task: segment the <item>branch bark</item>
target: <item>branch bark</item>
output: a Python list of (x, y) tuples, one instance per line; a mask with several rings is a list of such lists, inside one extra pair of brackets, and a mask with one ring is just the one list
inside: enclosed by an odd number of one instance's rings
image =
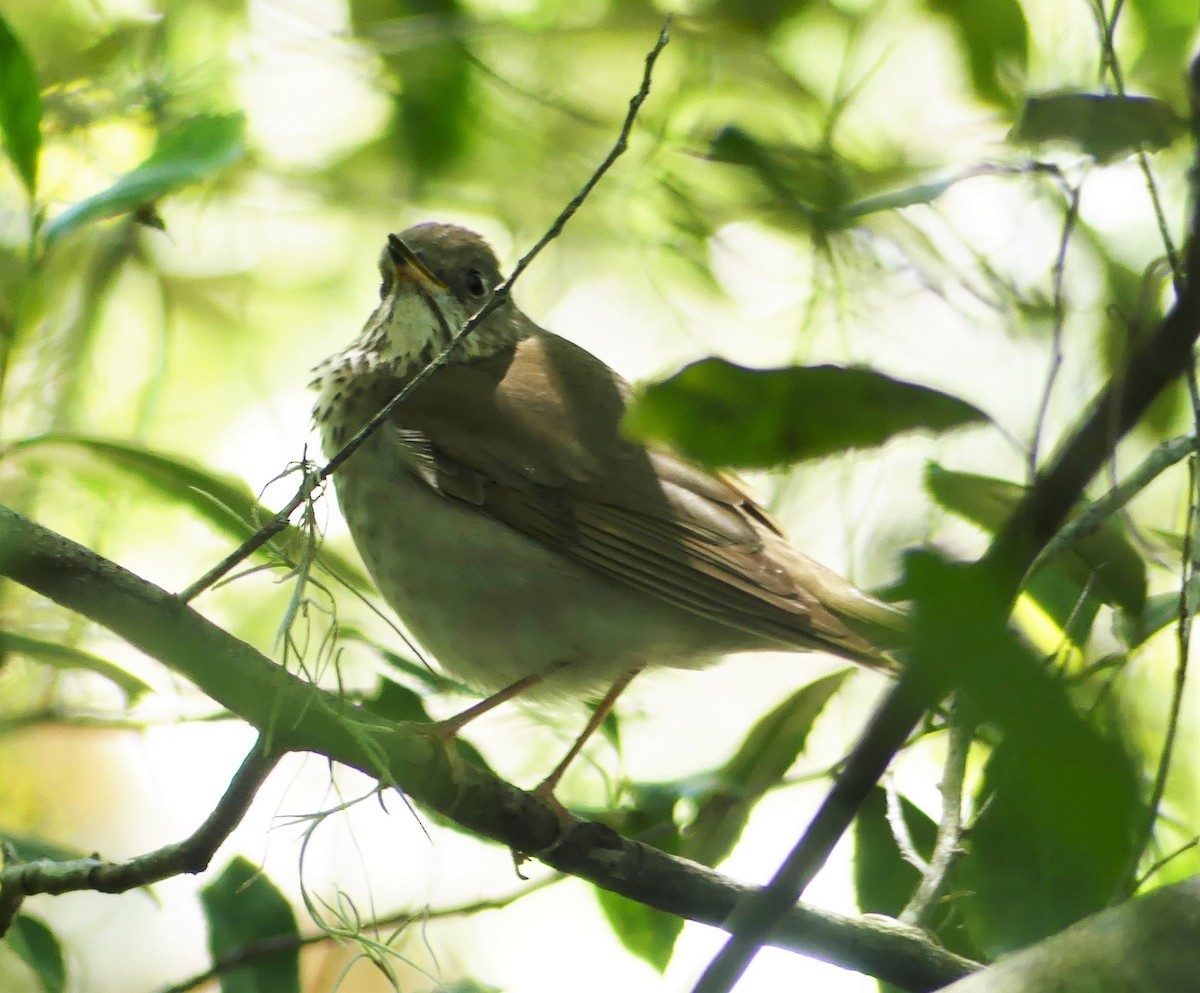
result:
[[(287, 673), (253, 648), (205, 619), (181, 600), (110, 561), (0, 505), (0, 573), (107, 628), (193, 682), (200, 690), (260, 731), (264, 748), (273, 754), (287, 750), (316, 752), (371, 775), (475, 834), (500, 842), (559, 870), (664, 911), (720, 928), (741, 899), (754, 890), (701, 866), (622, 837), (604, 825), (570, 818), (561, 828), (558, 816), (542, 801), (471, 765), (452, 761), (446, 751), (410, 725), (391, 722)], [(884, 918), (852, 918), (798, 905), (782, 917), (769, 936), (769, 943), (872, 975), (914, 992), (936, 989), (973, 971), (978, 965), (948, 952), (921, 931)]]

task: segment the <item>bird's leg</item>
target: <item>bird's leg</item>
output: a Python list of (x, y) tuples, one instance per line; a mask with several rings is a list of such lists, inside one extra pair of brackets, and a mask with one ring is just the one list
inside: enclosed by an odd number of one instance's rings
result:
[(566, 769), (579, 753), (586, 742), (597, 729), (612, 709), (617, 699), (643, 667), (639, 667), (626, 672), (616, 680), (596, 706), (587, 724), (558, 765), (534, 790), (534, 794), (546, 801), (554, 808), (562, 809), (553, 794)]
[(534, 673), (520, 679), (453, 716), (424, 726), (426, 730), (433, 736), (446, 741), (456, 736), (463, 726), (498, 706), (516, 697), (521, 693), (542, 681), (544, 674)]

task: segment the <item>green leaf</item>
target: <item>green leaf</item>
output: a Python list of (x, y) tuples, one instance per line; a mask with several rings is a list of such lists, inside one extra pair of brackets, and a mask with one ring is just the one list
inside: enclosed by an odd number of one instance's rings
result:
[(982, 97), (995, 103), (1008, 104), (1008, 96), (1001, 82), (1007, 72), (1022, 74), (1028, 55), (1028, 26), (1019, 0), (932, 0), (931, 9), (947, 18), (954, 26), (964, 46), (974, 90)]
[(47, 246), (62, 237), (90, 223), (133, 211), (168, 194), (212, 176), (240, 159), (244, 153), (243, 136), (244, 120), (240, 114), (195, 116), (186, 120), (173, 130), (161, 134), (155, 151), (144, 161), (104, 190), (67, 208), (44, 227), (43, 236)]
[[(858, 905), (863, 912), (897, 916), (906, 905), (920, 881), (920, 872), (902, 856), (887, 817), (886, 792), (877, 786), (859, 810), (854, 823), (854, 879)], [(980, 959), (981, 955), (971, 942), (964, 928), (961, 916), (949, 902), (942, 911), (935, 907), (926, 926), (949, 950), (969, 958)], [(900, 812), (918, 854), (925, 859), (931, 855), (935, 840), (937, 827), (934, 821), (902, 795), (899, 799)]]
[(929, 681), (929, 692), (936, 697), (958, 687), (971, 718), (990, 725), (999, 740), (988, 766), (985, 788), (975, 807), (981, 811), (967, 836), (968, 856), (956, 864), (956, 888), (962, 894), (970, 932), (977, 946), (992, 955), (1033, 942), (1108, 904), (1134, 855), (1137, 831), (1147, 818), (1134, 765), (1120, 740), (1074, 708), (1065, 684), (1007, 627), (1007, 601), (996, 596), (994, 580), (984, 566), (947, 563), (929, 550), (906, 555), (906, 579), (914, 600), (913, 639), (907, 678)]
[(1186, 132), (1185, 123), (1167, 103), (1154, 98), (1114, 94), (1058, 93), (1027, 99), (1019, 119), (1009, 139), (1022, 144), (1064, 143), (1088, 154), (1101, 162), (1110, 161), (1141, 149), (1152, 150), (1166, 146)]
[(1108, 905), (1133, 855), (1133, 839), (1144, 814), (1137, 798), (1137, 780), (1129, 758), (1120, 747), (1080, 721), (1073, 725), (1054, 719), (1036, 734), (1007, 735), (991, 756), (980, 801), (981, 812), (969, 832), (969, 855), (957, 866), (956, 881), (963, 893), (968, 927), (978, 945), (991, 955), (1022, 947), (1055, 933)]
[(477, 101), (472, 98), (469, 52), (448, 26), (469, 17), (458, 0), (412, 0), (408, 6), (410, 14), (421, 16), (424, 23), (435, 30), (423, 30), (421, 37), (403, 49), (402, 57), (393, 57), (389, 63), (399, 77), (400, 87), (396, 105), (397, 136), (402, 154), (410, 159), (420, 179), (435, 178), (460, 155), (470, 136), (471, 127), (477, 116)]
[(218, 878), (201, 890), (201, 901), (209, 932), (209, 950), (215, 960), (248, 943), (270, 938), (296, 938), (298, 943), (292, 949), (255, 957), (243, 965), (221, 974), (221, 993), (300, 993), (298, 936), (294, 913), (290, 905), (260, 869), (241, 856), (236, 856)]
[(144, 681), (109, 661), (81, 650), (54, 642), (46, 641), (0, 630), (0, 657), (9, 652), (19, 652), (43, 663), (64, 670), (81, 670), (93, 672), (107, 679), (119, 687), (129, 702), (134, 703), (152, 688)]
[(675, 942), (684, 925), (681, 918), (598, 887), (595, 891), (601, 908), (613, 931), (625, 949), (662, 973), (670, 961)]
[(42, 111), (39, 91), (33, 65), (24, 47), (4, 19), (0, 16), (0, 131), (3, 135), (7, 153), (29, 196), (35, 197), (41, 138), (40, 128)]
[(10, 946), (20, 959), (33, 971), (45, 993), (62, 993), (66, 988), (66, 967), (61, 947), (56, 936), (42, 921), (28, 915), (20, 914), (6, 936)]
[[(183, 504), (221, 531), (240, 541), (254, 533), (259, 523), (269, 520), (275, 513), (261, 504), (243, 481), (204, 468), (190, 461), (133, 444), (76, 434), (56, 433), (19, 440), (0, 450), (0, 459), (61, 446), (89, 456), (104, 465), (133, 477), (169, 499)], [(372, 592), (374, 587), (365, 574), (348, 560), (323, 547), (318, 554), (318, 561), (347, 585), (362, 592)], [(289, 525), (269, 546), (279, 555), (287, 548), (303, 548), (307, 537), (301, 529)], [(56, 468), (63, 468), (66, 463), (60, 458), (55, 461)]]
[[(1117, 518), (1107, 518), (1099, 530), (1078, 540), (1048, 564), (1076, 586), (1076, 604), (1086, 589), (1106, 603), (1118, 606), (1135, 615), (1141, 614), (1146, 598), (1146, 569), (1142, 557), (1126, 536)], [(932, 462), (927, 468), (925, 481), (928, 491), (940, 505), (993, 534), (1001, 528), (1028, 490), (1024, 485), (976, 474), (950, 471)], [(1060, 616), (1062, 612), (1051, 609), (1052, 614)], [(1074, 609), (1069, 602), (1065, 608)]]
[(896, 380), (867, 368), (824, 366), (752, 370), (714, 357), (691, 364), (665, 381), (645, 387), (626, 415), (624, 428), (639, 438), (668, 443), (691, 458), (711, 466), (767, 467), (825, 456), (850, 449), (880, 446), (896, 435), (916, 430), (937, 432), (986, 420), (985, 415), (965, 401), (933, 389)]
[[(854, 878), (858, 905), (863, 912), (898, 916), (920, 882), (920, 871), (902, 856), (892, 829), (887, 820), (887, 800), (884, 788), (876, 787), (859, 810), (854, 823)], [(918, 853), (923, 858), (929, 858), (936, 834), (936, 824), (908, 800), (901, 798), (901, 812)]]
[(754, 805), (770, 789), (777, 785), (802, 752), (815, 721), (851, 671), (840, 670), (799, 689), (755, 724), (732, 759), (712, 778), (713, 782), (699, 801), (697, 814), (685, 834), (679, 855), (713, 867), (727, 857), (741, 835)]
[(2, 841), (10, 846), (22, 862), (27, 862), (43, 859), (61, 862), (90, 857), (88, 852), (46, 840), (39, 837), (4, 831), (0, 835)]

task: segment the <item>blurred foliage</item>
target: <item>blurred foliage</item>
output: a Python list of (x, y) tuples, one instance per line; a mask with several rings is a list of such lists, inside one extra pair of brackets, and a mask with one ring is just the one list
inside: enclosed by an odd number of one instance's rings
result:
[[(634, 416), (640, 429), (715, 464), (762, 467), (811, 459), (779, 491), (776, 509), (803, 546), (835, 554), (845, 530), (855, 572), (938, 607), (952, 630), (919, 628), (949, 660), (981, 723), (961, 851), (930, 927), (961, 954), (992, 954), (1039, 938), (1131, 891), (1149, 866), (1199, 834), (1195, 764), (1175, 762), (1150, 834), (1146, 803), (1158, 772), (1181, 635), (1196, 604), (1191, 479), (1181, 464), (1143, 485), (1130, 504), (1027, 578), (1009, 637), (986, 592), (930, 556), (899, 577), (900, 550), (916, 543), (969, 560), (1004, 521), (1054, 444), (1171, 301), (1174, 254), (1188, 195), (1185, 66), (1198, 22), (1194, 2), (1146, 0), (1117, 4), (1000, 0), (705, 0), (681, 12), (626, 155), (516, 288), (529, 313), (655, 376)], [(608, 2), (173, 0), (151, 3), (8, 1), (0, 23), (0, 499), (174, 590), (185, 588), (291, 496), (316, 452), (306, 446), (307, 370), (349, 340), (370, 308), (384, 233), (436, 216), (482, 228), (510, 263), (543, 232), (610, 147), (668, 5)], [(26, 856), (62, 857), (98, 846), (67, 782), (43, 810), (19, 792), (21, 743), (50, 741), (63, 726), (100, 736), (215, 714), (152, 663), (22, 591), (5, 586), (0, 606), (0, 828)], [(388, 717), (424, 721), (461, 703), (465, 689), (431, 671), (361, 599), (371, 590), (325, 496), (200, 607), (241, 636)], [(816, 680), (802, 674), (743, 727), (718, 719), (693, 731), (725, 743), (724, 757), (689, 768), (686, 742), (671, 746), (686, 773), (611, 784), (596, 817), (661, 848), (715, 865), (761, 843), (756, 814), (795, 767), (820, 776), (835, 768), (867, 714), (843, 673)], [(251, 864), (236, 859), (202, 898), (215, 953), (243, 944), (269, 914), (272, 934), (296, 931), (289, 900)], [(918, 883), (878, 793), (856, 821), (854, 884), (862, 910), (896, 914)], [(57, 939), (53, 904), (8, 939), (35, 990), (87, 985), (84, 938)], [(602, 893), (604, 916), (628, 952), (662, 971), (677, 952), (679, 920)], [(1165, 394), (1091, 491), (1089, 505), (1166, 437), (1197, 431), (1186, 387)], [(923, 858), (936, 832), (936, 768), (923, 737), (896, 773), (896, 804)], [(542, 772), (552, 744), (540, 739), (519, 758), (464, 744), (463, 760)], [(1200, 870), (1196, 849), (1185, 849), (1141, 885)], [(271, 989), (298, 988), (296, 961), (277, 959)], [(1195, 693), (1187, 693), (1180, 749), (1195, 744)], [(98, 747), (78, 777), (102, 779), (109, 753)], [(327, 527), (332, 535), (314, 561), (308, 536)], [(128, 821), (162, 818), (153, 802)], [(487, 988), (465, 975), (445, 988)], [(611, 724), (607, 748), (631, 738)]]

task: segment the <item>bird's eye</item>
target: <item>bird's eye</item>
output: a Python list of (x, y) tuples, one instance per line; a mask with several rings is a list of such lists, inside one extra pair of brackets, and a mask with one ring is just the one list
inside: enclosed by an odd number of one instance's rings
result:
[(383, 300), (391, 290), (394, 280), (394, 269), (385, 261), (380, 264), (381, 281), (380, 290), (380, 299)]
[(478, 270), (472, 270), (467, 274), (466, 281), (466, 287), (469, 293), (473, 296), (482, 296), (486, 293), (487, 288), (482, 275)]

